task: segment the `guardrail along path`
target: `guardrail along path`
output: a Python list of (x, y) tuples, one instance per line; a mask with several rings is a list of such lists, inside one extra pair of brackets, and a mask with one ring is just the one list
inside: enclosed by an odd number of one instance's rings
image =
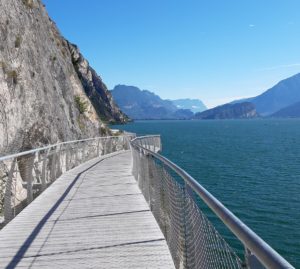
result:
[(163, 235), (131, 173), (131, 154), (129, 150), (121, 153), (114, 153), (91, 160), (65, 173), (0, 231), (0, 268), (174, 268), (173, 262)]

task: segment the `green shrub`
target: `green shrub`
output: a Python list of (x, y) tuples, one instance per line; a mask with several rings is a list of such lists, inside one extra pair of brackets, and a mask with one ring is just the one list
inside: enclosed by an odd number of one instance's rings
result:
[(85, 114), (83, 113), (87, 111), (88, 104), (86, 103), (88, 102), (83, 101), (80, 96), (75, 96), (74, 100), (75, 100), (76, 105), (80, 113), (81, 114)]
[(18, 82), (18, 74), (16, 70), (10, 70), (12, 71), (8, 71), (7, 74), (8, 79), (12, 80), (13, 84), (17, 84)]
[(34, 1), (32, 0), (22, 0), (23, 4), (29, 8), (32, 8), (30, 9), (34, 8)]
[(21, 44), (21, 37), (19, 36), (17, 36), (15, 42), (15, 48), (19, 48)]
[(84, 131), (85, 130), (85, 126), (83, 122), (80, 120), (76, 121), (78, 122), (78, 125), (81, 131)]
[(103, 127), (100, 127), (100, 128), (99, 132), (100, 130), (100, 135), (104, 136), (107, 135), (107, 128)]
[(17, 70), (12, 70), (8, 68), (5, 62), (1, 61), (0, 62), (0, 68), (2, 68), (3, 73), (6, 75), (7, 79), (8, 80), (9, 80), (14, 84), (16, 85), (18, 82), (19, 75), (19, 71)]
[(50, 55), (50, 60), (51, 62), (55, 62), (57, 59), (58, 58), (54, 55), (52, 55), (51, 57)]
[(113, 135), (110, 129), (106, 127), (101, 126), (99, 130), (99, 134), (102, 136), (109, 136)]
[(119, 132), (114, 133), (114, 136), (120, 136), (124, 134), (125, 133), (121, 130), (117, 131)]
[(64, 57), (68, 56), (67, 55), (67, 52), (65, 48), (62, 48), (61, 51)]
[(0, 68), (2, 68), (3, 72), (6, 73), (7, 66), (6, 66), (5, 62), (1, 61), (0, 62)]

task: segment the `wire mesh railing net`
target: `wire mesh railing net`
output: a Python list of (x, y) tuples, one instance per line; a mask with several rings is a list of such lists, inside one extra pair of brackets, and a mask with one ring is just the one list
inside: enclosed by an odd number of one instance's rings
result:
[(11, 220), (27, 205), (32, 201), (63, 173), (87, 161), (100, 156), (123, 150), (129, 150), (129, 146), (130, 136), (114, 136), (110, 137), (102, 137), (71, 142), (62, 143), (31, 151), (27, 154), (20, 154), (9, 156), (8, 158), (2, 157), (0, 161), (0, 228)]
[[(158, 160), (151, 155), (137, 147), (133, 147), (133, 173), (143, 194), (149, 205), (166, 239), (176, 268), (219, 269), (228, 269), (245, 268), (241, 260), (230, 246), (226, 242), (201, 210), (196, 200), (195, 193), (179, 178), (175, 176), (171, 170)], [(161, 144), (153, 140), (138, 142), (146, 148), (153, 142), (158, 146)]]

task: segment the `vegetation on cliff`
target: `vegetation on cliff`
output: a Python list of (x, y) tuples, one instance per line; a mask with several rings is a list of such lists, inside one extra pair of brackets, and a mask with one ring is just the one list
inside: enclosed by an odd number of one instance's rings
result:
[(42, 2), (38, 0), (0, 0), (0, 150), (1, 154), (9, 153), (61, 141), (102, 135), (107, 132), (106, 122), (126, 122), (127, 118), (114, 103), (110, 94), (102, 80), (90, 66), (87, 61), (80, 53), (77, 47), (69, 43), (60, 33), (55, 24), (49, 17)]

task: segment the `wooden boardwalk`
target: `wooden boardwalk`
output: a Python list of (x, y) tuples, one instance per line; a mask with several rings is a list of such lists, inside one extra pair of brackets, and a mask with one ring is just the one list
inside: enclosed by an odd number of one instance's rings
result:
[(174, 268), (172, 260), (165, 240), (152, 214), (131, 173), (131, 153), (128, 151), (92, 160), (66, 173), (56, 180), (52, 185), (5, 227), (0, 232), (0, 268), (123, 268)]

